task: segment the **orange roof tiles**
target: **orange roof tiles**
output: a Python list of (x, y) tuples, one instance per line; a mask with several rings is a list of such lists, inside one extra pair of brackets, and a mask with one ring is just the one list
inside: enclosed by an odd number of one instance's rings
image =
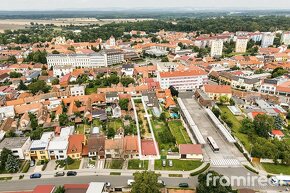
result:
[(204, 89), (206, 93), (222, 93), (231, 94), (232, 92), (231, 86), (227, 85), (212, 85), (206, 84), (208, 85), (204, 85)]
[(75, 135), (70, 135), (68, 140), (69, 142), (67, 153), (69, 154), (82, 153), (83, 149), (83, 143), (85, 140), (85, 136), (82, 134), (73, 134)]
[(138, 151), (138, 136), (125, 136), (124, 139), (124, 150), (127, 151)]

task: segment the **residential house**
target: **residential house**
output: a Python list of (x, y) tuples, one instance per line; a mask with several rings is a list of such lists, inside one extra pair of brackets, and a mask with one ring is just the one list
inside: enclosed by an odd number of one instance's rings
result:
[(138, 140), (138, 136), (137, 136), (131, 135), (133, 136), (125, 136), (124, 139), (124, 156), (127, 158), (131, 158), (129, 159), (136, 158), (139, 156), (139, 149)]
[(82, 158), (83, 150), (84, 147), (86, 143), (86, 136), (82, 134), (73, 134), (75, 135), (70, 135), (68, 139), (69, 144), (68, 147), (67, 152), (67, 156), (71, 157), (73, 159), (78, 159)]
[(122, 116), (122, 112), (120, 106), (117, 106), (113, 108), (112, 111), (112, 117), (115, 118), (120, 118)]
[(72, 87), (70, 87), (70, 95), (73, 96), (78, 96), (85, 95), (85, 86), (81, 85), (76, 85)]
[(74, 126), (68, 126), (70, 127), (61, 128), (59, 136), (53, 138), (50, 142), (48, 148), (49, 155), (50, 159), (54, 160), (63, 160), (67, 158), (68, 141), (69, 135), (72, 135), (74, 131)]
[(99, 135), (93, 134), (95, 135), (90, 135), (88, 139), (88, 156), (90, 157), (94, 157), (98, 159), (104, 159), (105, 157), (105, 136), (103, 135)]
[(124, 64), (122, 67), (121, 71), (123, 75), (124, 74), (125, 76), (129, 76), (132, 77), (134, 73), (134, 65), (132, 64)]
[(30, 137), (15, 137), (11, 138), (5, 138), (0, 144), (0, 154), (4, 147), (12, 151), (13, 156), (17, 157), (19, 159), (25, 159), (25, 152), (28, 151), (31, 144), (31, 140)]
[(105, 157), (108, 158), (122, 158), (123, 156), (124, 150), (123, 148), (124, 138), (119, 138), (115, 139), (106, 139), (105, 142)]
[(29, 150), (30, 151), (28, 155), (27, 156), (29, 155), (32, 160), (48, 160), (50, 159), (48, 151), (48, 147), (49, 143), (54, 136), (54, 132), (44, 132), (40, 140), (36, 140), (32, 141), (32, 143)]
[(2, 120), (8, 118), (14, 118), (15, 114), (14, 110), (14, 106), (3, 106), (5, 107), (0, 107), (0, 120)]
[(21, 127), (17, 128), (21, 131), (31, 130), (30, 123), (31, 123), (29, 115), (29, 113), (27, 112), (23, 114), (20, 120), (19, 125)]
[(179, 150), (180, 158), (183, 159), (188, 159), (203, 160), (203, 156), (202, 149), (200, 144), (180, 144), (179, 146)]
[(279, 140), (282, 140), (283, 139), (285, 135), (284, 134), (281, 130), (272, 130), (272, 131), (270, 135), (271, 137), (276, 138)]
[(202, 90), (213, 100), (219, 100), (220, 97), (225, 96), (229, 99), (232, 97), (232, 91), (231, 86), (227, 85), (212, 85), (206, 84), (208, 85), (204, 85)]

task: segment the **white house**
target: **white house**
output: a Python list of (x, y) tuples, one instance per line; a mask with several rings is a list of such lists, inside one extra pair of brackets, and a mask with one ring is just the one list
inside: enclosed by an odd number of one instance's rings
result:
[(31, 140), (30, 137), (14, 137), (12, 138), (5, 138), (0, 144), (0, 152), (4, 149), (2, 148), (6, 148), (12, 151), (13, 155), (19, 159), (25, 159), (25, 155), (24, 153), (29, 149), (31, 144)]
[(14, 107), (15, 106), (3, 106), (5, 107), (0, 107), (0, 120), (7, 119), (5, 118), (11, 117), (13, 118), (15, 116)]
[(181, 144), (180, 143), (179, 148), (180, 159), (188, 159), (203, 160), (203, 156), (202, 149), (200, 144)]
[(80, 96), (85, 95), (85, 87), (82, 85), (76, 85), (72, 87), (70, 87), (70, 92), (71, 96)]
[(71, 126), (63, 128), (61, 130), (60, 136), (55, 137), (49, 142), (48, 151), (50, 159), (63, 160), (67, 158), (67, 154), (68, 142), (69, 135), (72, 135), (74, 132), (74, 126)]
[(122, 67), (121, 71), (125, 76), (129, 76), (132, 77), (134, 73), (134, 65), (132, 64), (124, 64)]

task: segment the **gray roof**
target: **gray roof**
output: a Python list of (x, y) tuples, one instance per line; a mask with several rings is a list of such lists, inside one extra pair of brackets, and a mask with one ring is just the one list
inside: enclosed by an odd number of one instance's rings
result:
[(21, 148), (25, 143), (28, 139), (30, 137), (15, 137), (11, 138), (5, 138), (0, 144), (0, 149), (6, 148), (8, 149)]

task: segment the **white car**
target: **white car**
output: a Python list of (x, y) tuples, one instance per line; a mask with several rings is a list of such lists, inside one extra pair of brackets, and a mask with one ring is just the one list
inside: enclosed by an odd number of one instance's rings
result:
[(128, 187), (129, 186), (133, 186), (131, 185), (136, 181), (134, 180), (130, 180), (130, 178), (127, 182)]

